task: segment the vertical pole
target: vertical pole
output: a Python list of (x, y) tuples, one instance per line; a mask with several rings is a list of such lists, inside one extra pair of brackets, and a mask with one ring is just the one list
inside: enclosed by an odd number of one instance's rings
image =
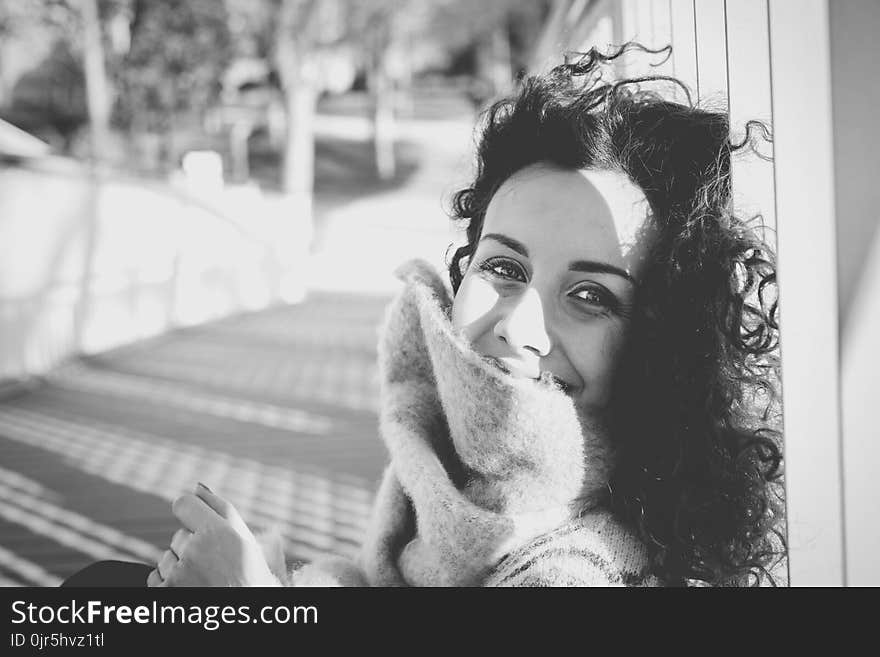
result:
[[(826, 0), (768, 0), (774, 145), (781, 344), (783, 368), (787, 514), (789, 547), (790, 581), (793, 586), (839, 586), (845, 584), (840, 426), (837, 279), (828, 8)], [(805, 65), (804, 53), (809, 51), (809, 65)]]

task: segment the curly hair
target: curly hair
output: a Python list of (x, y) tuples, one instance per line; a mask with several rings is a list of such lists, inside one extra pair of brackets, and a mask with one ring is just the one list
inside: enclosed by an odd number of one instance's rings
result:
[[(467, 263), (479, 240), (486, 211), (495, 191), (516, 171), (539, 162), (564, 168), (620, 171), (643, 191), (649, 204), (654, 236), (639, 284), (624, 355), (615, 379), (611, 405), (612, 436), (619, 457), (610, 484), (610, 504), (615, 513), (635, 528), (650, 552), (653, 572), (670, 585), (737, 585), (776, 584), (771, 571), (784, 557), (781, 436), (778, 408), (779, 369), (775, 255), (758, 233), (760, 216), (746, 221), (734, 215), (731, 193), (731, 156), (751, 146), (757, 129), (771, 139), (764, 124), (750, 122), (743, 143), (732, 143), (726, 114), (696, 107), (682, 82), (662, 75), (607, 81), (601, 75), (608, 63), (634, 48), (652, 53), (670, 52), (628, 43), (605, 55), (594, 49), (542, 75), (525, 78), (512, 96), (494, 103), (485, 113), (478, 144), (476, 170), (472, 184), (453, 196), (453, 218), (466, 224), (467, 243), (456, 250), (447, 264), (453, 289), (457, 293)], [(688, 102), (673, 102), (646, 88), (661, 80), (680, 85)]]

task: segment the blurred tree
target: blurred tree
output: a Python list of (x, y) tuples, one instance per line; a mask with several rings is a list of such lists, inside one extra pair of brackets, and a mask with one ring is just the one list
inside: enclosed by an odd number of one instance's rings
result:
[[(68, 148), (76, 131), (88, 121), (92, 138), (92, 157), (98, 157), (103, 153), (107, 140), (110, 97), (104, 65), (103, 41), (96, 0), (1, 0), (0, 5), (0, 39), (26, 39), (30, 35), (50, 43), (48, 56), (35, 67), (20, 77), (13, 90), (9, 113), (21, 126), (38, 133), (54, 132), (60, 136)], [(108, 3), (118, 0), (103, 0)]]
[(231, 60), (232, 52), (227, 12), (223, 3), (216, 0), (132, 0), (125, 9), (129, 12), (128, 50), (115, 64), (115, 77), (119, 91), (115, 117), (118, 124), (136, 133), (152, 133), (161, 135), (165, 141), (166, 160), (174, 160), (173, 129), (183, 121), (201, 120), (219, 96), (221, 76)]
[(65, 39), (57, 39), (46, 57), (39, 60), (33, 68), (19, 77), (11, 91), (8, 104), (2, 111), (3, 118), (52, 144), (61, 151), (69, 151), (77, 134), (88, 122), (88, 111), (85, 90), (85, 79), (81, 60), (71, 49), (70, 45)]
[(411, 72), (408, 49), (416, 42), (430, 43), (443, 50), (461, 49), (477, 40), (483, 40), (497, 51), (501, 64), (491, 76), (497, 87), (505, 87), (512, 79), (508, 30), (511, 16), (541, 14), (547, 0), (409, 0), (227, 0), (236, 39), (248, 42), (270, 62), (284, 100), (287, 127), (282, 156), (282, 188), (291, 193), (310, 198), (314, 177), (314, 116), (319, 95), (330, 79), (325, 73), (326, 63), (341, 52), (359, 52), (359, 65), (365, 70), (372, 98), (376, 170), (382, 178), (394, 176), (393, 125), (393, 91)]
[(60, 140), (63, 146), (86, 120), (85, 107), (77, 92), (83, 84), (82, 70), (76, 59), (70, 11), (65, 2), (58, 0), (0, 0), (0, 93), (4, 116), (24, 129), (38, 134), (56, 143)]
[(83, 28), (83, 46), (86, 93), (90, 127), (90, 148), (92, 160), (106, 159), (108, 153), (109, 133), (109, 123), (111, 104), (111, 99), (106, 70), (106, 61), (103, 43), (102, 29), (96, 0), (79, 0), (79, 6)]
[(71, 9), (67, 0), (0, 0), (0, 39), (11, 37), (38, 24), (51, 28), (59, 37), (69, 31), (71, 27)]
[(476, 74), (482, 83), (477, 104), (481, 104), (487, 98), (507, 90), (513, 79), (511, 43), (511, 27), (519, 27), (517, 45), (522, 44), (523, 28), (531, 24), (540, 24), (547, 12), (548, 0), (483, 0), (477, 3), (467, 0), (357, 0), (350, 3), (352, 10), (349, 22), (353, 27), (353, 41), (363, 53), (362, 64), (366, 74), (367, 88), (371, 94), (376, 171), (381, 179), (392, 178), (395, 170), (393, 137), (394, 125), (395, 88), (410, 86), (414, 67), (419, 65), (414, 59), (414, 45), (434, 51), (454, 52), (470, 48), (475, 52)]
[(360, 46), (364, 53), (367, 87), (371, 96), (375, 170), (381, 180), (389, 180), (394, 177), (396, 169), (394, 150), (394, 81), (390, 71), (389, 59), (396, 45), (418, 27), (423, 15), (424, 4), (407, 0), (364, 0), (357, 6), (361, 14), (356, 18), (360, 24), (358, 30)]
[(473, 64), (474, 74), (486, 81), (489, 95), (497, 95), (507, 92), (516, 74), (521, 73), (530, 58), (532, 49), (542, 26), (550, 11), (554, 0), (485, 0), (475, 3), (464, 0), (442, 0), (434, 5), (429, 32), (431, 38), (440, 39), (449, 53), (470, 51)]
[(345, 6), (337, 0), (281, 0), (272, 36), (272, 62), (282, 89), (287, 120), (287, 127), (283, 158), (282, 189), (301, 198), (310, 200), (314, 182), (314, 118), (317, 99), (321, 89), (321, 54), (343, 42), (345, 37)]
[(269, 62), (283, 99), (286, 128), (282, 151), (281, 185), (283, 190), (306, 202), (306, 212), (310, 212), (314, 173), (314, 118), (317, 100), (327, 81), (323, 68), (334, 52), (347, 47), (351, 28), (352, 3), (333, 0), (226, 0), (236, 39), (254, 49)]

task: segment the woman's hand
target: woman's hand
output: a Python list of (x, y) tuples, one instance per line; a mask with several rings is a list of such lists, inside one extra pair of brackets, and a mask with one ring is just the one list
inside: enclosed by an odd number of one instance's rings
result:
[(162, 556), (155, 570), (151, 572), (147, 580), (148, 586), (168, 586), (173, 587), (190, 586), (213, 587), (238, 586), (280, 586), (280, 582), (271, 572), (259, 544), (232, 504), (199, 484), (195, 494), (185, 494), (174, 500), (172, 511), (184, 526), (173, 535), (170, 547)]

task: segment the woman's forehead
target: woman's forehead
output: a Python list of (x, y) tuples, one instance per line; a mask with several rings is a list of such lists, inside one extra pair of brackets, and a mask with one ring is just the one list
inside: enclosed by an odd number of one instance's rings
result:
[(623, 172), (591, 170), (580, 170), (576, 172), (585, 179), (587, 183), (596, 189), (607, 204), (611, 214), (618, 240), (626, 248), (631, 248), (635, 243), (636, 234), (640, 231), (649, 215), (649, 204), (642, 190), (636, 185)]
[(488, 208), (483, 232), (514, 232), (509, 236), (525, 242), (532, 241), (538, 249), (542, 244), (592, 257), (602, 257), (625, 265), (631, 258), (631, 253), (637, 244), (636, 236), (648, 217), (648, 203), (642, 191), (622, 172), (563, 169), (540, 163), (526, 168), (513, 175), (499, 188)]

